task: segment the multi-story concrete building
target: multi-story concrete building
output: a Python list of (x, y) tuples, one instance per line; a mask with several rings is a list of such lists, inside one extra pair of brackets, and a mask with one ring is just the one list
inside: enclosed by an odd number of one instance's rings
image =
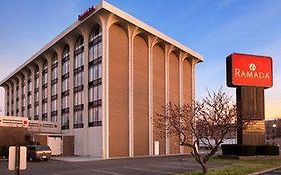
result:
[(99, 5), (90, 8), (84, 13), (78, 16), (78, 20), (35, 54), (0, 83), (5, 90), (6, 115), (15, 116), (25, 116), (32, 120), (52, 121), (57, 123), (63, 135), (74, 135), (74, 155), (88, 155), (106, 158), (111, 157), (148, 155), (161, 154), (174, 154), (183, 153), (184, 149), (180, 148), (175, 138), (160, 138), (156, 135), (152, 124), (153, 114), (169, 101), (177, 103), (190, 103), (194, 97), (195, 73), (195, 65), (203, 60), (201, 55), (108, 3), (103, 1)]

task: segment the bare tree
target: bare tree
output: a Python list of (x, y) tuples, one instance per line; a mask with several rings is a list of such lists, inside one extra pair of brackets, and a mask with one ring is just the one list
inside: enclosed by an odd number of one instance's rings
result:
[[(153, 124), (157, 130), (156, 131), (159, 136), (164, 137), (167, 135), (169, 137), (178, 137), (179, 143), (181, 146), (185, 146), (191, 148), (191, 154), (202, 167), (203, 174), (207, 174), (207, 162), (218, 150), (220, 144), (222, 144), (224, 139), (229, 132), (234, 131), (239, 127), (237, 122), (236, 105), (232, 103), (231, 97), (220, 89), (217, 91), (212, 92), (208, 91), (208, 95), (200, 101), (196, 101), (191, 104), (186, 104), (180, 105), (169, 102), (166, 106), (162, 106), (163, 111), (154, 115)], [(198, 144), (199, 142), (207, 148), (207, 153), (201, 154), (198, 151)]]

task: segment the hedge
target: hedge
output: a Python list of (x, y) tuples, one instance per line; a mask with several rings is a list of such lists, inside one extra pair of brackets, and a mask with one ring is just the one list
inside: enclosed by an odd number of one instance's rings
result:
[(278, 146), (270, 145), (248, 145), (230, 144), (225, 144), (221, 145), (223, 155), (228, 155), (245, 156), (264, 155), (279, 155), (279, 148)]

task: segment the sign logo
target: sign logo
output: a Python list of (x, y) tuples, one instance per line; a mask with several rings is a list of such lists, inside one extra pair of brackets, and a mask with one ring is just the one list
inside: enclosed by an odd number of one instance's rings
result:
[(84, 12), (78, 16), (78, 20), (81, 21), (85, 19), (86, 18), (95, 11), (95, 6), (92, 6), (89, 8)]
[(267, 88), (272, 87), (273, 82), (272, 67), (272, 59), (269, 57), (264, 56), (252, 55), (234, 53), (227, 57), (227, 85), (231, 87), (244, 86), (263, 87)]
[(256, 69), (256, 65), (252, 63), (249, 65), (249, 69), (252, 71), (255, 71)]

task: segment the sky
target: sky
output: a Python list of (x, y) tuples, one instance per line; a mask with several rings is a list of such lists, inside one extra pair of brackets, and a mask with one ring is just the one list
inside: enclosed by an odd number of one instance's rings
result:
[[(204, 56), (204, 62), (197, 65), (196, 70), (196, 97), (199, 99), (206, 95), (206, 89), (215, 90), (222, 87), (229, 95), (235, 96), (235, 88), (226, 87), (226, 79), (225, 58), (232, 53), (236, 52), (265, 55), (273, 57), (273, 64), (274, 78), (273, 87), (265, 90), (265, 99), (266, 119), (269, 119), (281, 117), (281, 83), (280, 79), (281, 67), (281, 1), (275, 0), (257, 0), (253, 1), (249, 0), (222, 0), (218, 1), (210, 0), (198, 0), (194, 1), (178, 0), (171, 1), (155, 0), (106, 0), (110, 3), (160, 31)], [(61, 32), (77, 20), (77, 16), (91, 6), (101, 2), (96, 0), (46, 0), (42, 1), (36, 0), (0, 0), (0, 80), (2, 80)], [(0, 115), (4, 108), (4, 91), (2, 87), (0, 90)]]

